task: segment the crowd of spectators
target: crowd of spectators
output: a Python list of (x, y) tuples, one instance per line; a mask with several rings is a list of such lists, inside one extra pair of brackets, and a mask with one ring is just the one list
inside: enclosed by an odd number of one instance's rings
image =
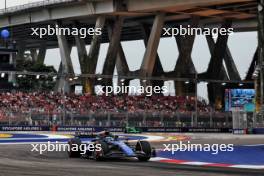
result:
[[(22, 92), (18, 92), (12, 93), (8, 92), (0, 93), (0, 114), (5, 111), (14, 112), (49, 112), (54, 113), (60, 111), (65, 111), (85, 113), (88, 112), (100, 112), (104, 111), (109, 112), (138, 112), (147, 111), (156, 112), (154, 111), (163, 112), (184, 112), (195, 111), (195, 98), (186, 96), (187, 97), (171, 96), (153, 96), (149, 97), (143, 96), (136, 96), (120, 95), (106, 96), (102, 95), (98, 96), (94, 95), (82, 95), (68, 94), (64, 95), (59, 93), (48, 92), (32, 92), (28, 93)], [(205, 101), (198, 101), (198, 110), (204, 112), (208, 112), (209, 110), (208, 106)]]

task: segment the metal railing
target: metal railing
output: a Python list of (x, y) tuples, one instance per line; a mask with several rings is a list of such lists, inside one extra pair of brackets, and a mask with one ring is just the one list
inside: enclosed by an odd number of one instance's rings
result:
[(123, 127), (127, 125), (131, 126), (144, 127), (192, 127), (215, 128), (232, 128), (232, 113), (226, 112), (201, 112), (196, 116), (194, 112), (151, 112), (144, 111), (134, 112), (81, 112), (60, 111), (54, 112), (37, 112), (33, 110), (32, 111), (22, 112), (17, 112), (7, 111), (0, 113), (0, 114), (4, 114), (0, 118), (0, 124), (5, 125), (54, 125), (77, 126), (86, 126), (109, 127)]
[(39, 7), (41, 7), (57, 4), (72, 2), (76, 2), (75, 1), (77, 2), (81, 0), (44, 0), (42, 1), (36, 2), (24, 4), (22, 5), (15, 6), (2, 9), (0, 9), (0, 15), (6, 14), (7, 13), (11, 13), (15, 12), (29, 9)]
[[(4, 111), (0, 111), (0, 125), (19, 125), (34, 126), (45, 125), (49, 126), (53, 125), (72, 126), (84, 126), (107, 127), (123, 127), (127, 126), (146, 127), (173, 127), (180, 128), (184, 127), (205, 128), (237, 128), (241, 129), (252, 128), (264, 128), (264, 120), (261, 116), (257, 116), (257, 114), (252, 112), (243, 112), (244, 116), (239, 116), (240, 120), (237, 121), (238, 117), (236, 117), (234, 112), (219, 112), (215, 111), (207, 112), (198, 112), (197, 117), (195, 112), (165, 112), (159, 111), (153, 112), (149, 111), (127, 112), (109, 112), (105, 111), (95, 112), (86, 112), (66, 111), (62, 110), (54, 112), (42, 111), (42, 112), (33, 110), (27, 111), (13, 111), (8, 110)], [(235, 122), (239, 125), (234, 125)]]

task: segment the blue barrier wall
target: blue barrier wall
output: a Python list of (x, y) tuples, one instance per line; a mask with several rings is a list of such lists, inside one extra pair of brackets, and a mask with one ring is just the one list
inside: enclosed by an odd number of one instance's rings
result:
[(48, 126), (0, 126), (0, 131), (49, 131), (50, 129), (50, 127)]
[[(48, 126), (0, 126), (0, 131), (62, 131), (60, 132), (67, 131), (80, 131), (97, 132), (101, 131), (106, 130), (113, 132), (124, 132), (125, 128), (123, 127), (100, 127), (80, 126), (58, 126), (54, 127)], [(188, 127), (183, 128), (163, 127), (137, 127), (143, 132), (176, 132), (181, 133), (181, 132), (185, 133), (187, 132), (196, 133), (194, 132), (201, 133), (232, 133), (232, 129), (228, 128), (186, 128)]]

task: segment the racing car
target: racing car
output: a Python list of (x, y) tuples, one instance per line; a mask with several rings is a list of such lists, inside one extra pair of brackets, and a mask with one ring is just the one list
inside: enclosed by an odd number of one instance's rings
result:
[(135, 127), (131, 127), (127, 126), (124, 131), (124, 133), (130, 133), (134, 134), (141, 133), (141, 130)]
[[(80, 133), (76, 134), (74, 138), (70, 139), (68, 143), (69, 145), (68, 156), (71, 158), (86, 157), (91, 158), (97, 161), (101, 161), (105, 159), (118, 158), (122, 158), (135, 157), (140, 161), (148, 161), (151, 157), (155, 157), (156, 155), (155, 149), (151, 147), (150, 143), (147, 141), (138, 140), (134, 145), (128, 142), (128, 140), (123, 140), (119, 139), (119, 136), (111, 134), (111, 133), (107, 131), (103, 131), (103, 132), (96, 134), (90, 133), (86, 134)], [(83, 145), (93, 145), (95, 149), (97, 145), (101, 146), (100, 147), (100, 150), (95, 150), (91, 151), (89, 150), (85, 150), (85, 154), (81, 152), (81, 146), (85, 146)], [(89, 142), (82, 142), (83, 140), (88, 138), (91, 139)], [(73, 150), (75, 145), (79, 146), (77, 150)]]

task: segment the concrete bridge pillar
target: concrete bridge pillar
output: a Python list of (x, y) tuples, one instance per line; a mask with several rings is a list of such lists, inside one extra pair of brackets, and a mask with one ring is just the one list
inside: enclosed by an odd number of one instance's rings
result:
[[(226, 50), (224, 54), (224, 60), (226, 67), (228, 75), (231, 81), (232, 80), (237, 80), (237, 81), (241, 80), (241, 78), (238, 71), (232, 56), (229, 48), (227, 47), (229, 46), (226, 46)], [(215, 45), (215, 42), (212, 36), (207, 35), (206, 38), (209, 48), (211, 54), (213, 54)]]
[(26, 49), (26, 43), (24, 42), (20, 42), (18, 43), (17, 44), (17, 49), (18, 51), (16, 56), (16, 60), (24, 60), (24, 56)]
[[(154, 67), (156, 62), (157, 54), (157, 50), (159, 45), (161, 33), (162, 33), (162, 30), (164, 23), (165, 14), (164, 13), (161, 13), (157, 14), (154, 20), (153, 24), (149, 37), (147, 44), (146, 49), (143, 60), (141, 65), (140, 72), (141, 72), (140, 75), (142, 77), (150, 77), (153, 75)], [(151, 85), (151, 80), (141, 80), (141, 85), (145, 87)]]
[(245, 76), (245, 80), (252, 80), (253, 74), (258, 63), (258, 46), (257, 48), (254, 55), (248, 70), (247, 73), (246, 78)]
[[(20, 42), (16, 44), (16, 47), (18, 51), (16, 54), (12, 54), (12, 56), (9, 61), (9, 63), (14, 65), (16, 68), (17, 61), (21, 61), (25, 60), (26, 43), (25, 41), (24, 41), (20, 41)], [(15, 84), (16, 84), (17, 80), (16, 79), (16, 74), (12, 73), (8, 75), (8, 82)]]
[[(226, 76), (227, 78), (227, 74), (225, 69), (223, 65), (223, 60), (226, 55), (228, 38), (230, 36), (226, 35), (220, 35), (219, 33), (217, 40), (213, 49), (213, 52), (211, 49), (211, 58), (206, 74), (208, 79), (217, 80), (221, 79), (222, 81)], [(208, 86), (208, 96), (210, 104), (215, 106), (215, 107), (219, 109), (222, 108), (221, 105), (223, 101), (222, 99), (223, 89), (223, 88), (220, 83), (210, 83), (206, 86)], [(232, 24), (230, 20), (226, 20), (221, 27), (222, 28), (226, 28), (226, 29), (230, 28)], [(211, 47), (213, 47), (209, 45), (209, 50)], [(211, 39), (209, 38), (207, 37), (207, 39)]]
[(29, 49), (31, 58), (33, 63), (37, 63), (44, 64), (44, 60), (46, 55), (46, 44), (41, 44), (39, 50), (38, 48), (38, 53), (36, 48)]
[[(218, 109), (222, 108), (219, 106), (221, 106), (223, 93), (223, 88), (224, 88), (221, 83), (210, 83), (207, 85), (208, 91), (208, 99), (210, 100), (210, 104), (212, 105), (216, 105), (214, 106)], [(214, 79), (221, 80), (229, 80), (228, 75), (225, 68), (223, 64), (221, 62), (220, 68), (216, 68), (215, 66), (215, 69), (219, 69), (220, 71), (219, 75)], [(211, 55), (213, 55), (215, 49), (215, 45), (216, 45), (214, 40), (212, 36), (206, 36), (206, 38), (209, 48), (209, 52), (210, 50)], [(207, 75), (206, 77), (208, 77)]]
[[(89, 74), (91, 73), (90, 69), (87, 69), (89, 66), (90, 68), (91, 60), (89, 60), (86, 48), (86, 45), (84, 39), (79, 36), (75, 36), (75, 40), (77, 49), (80, 66), (81, 72), (83, 74)], [(88, 77), (83, 77), (82, 80), (83, 88), (83, 92), (86, 93), (90, 94), (94, 94), (94, 87), (91, 81), (92, 79)], [(88, 61), (88, 66), (87, 64)]]
[[(120, 44), (117, 44), (118, 49), (117, 50), (116, 66), (118, 76), (123, 76), (128, 76), (129, 72), (129, 67), (127, 63), (125, 55), (121, 42), (118, 43)], [(118, 85), (121, 86), (128, 86), (131, 80), (122, 78), (119, 77), (118, 80)], [(110, 27), (108, 29), (108, 35), (110, 42), (113, 34), (113, 29), (114, 28)]]
[(39, 51), (37, 56), (37, 60), (35, 60), (39, 63), (44, 64), (44, 62), (46, 54), (47, 48), (46, 47), (46, 43), (42, 43), (40, 46)]
[[(118, 50), (117, 58), (116, 62), (116, 66), (117, 72), (120, 77), (120, 75), (123, 76), (128, 76), (129, 72), (129, 69), (126, 59), (123, 48), (121, 44), (122, 43), (119, 43)], [(128, 79), (118, 78), (118, 85), (120, 86), (124, 85), (122, 86), (129, 86), (130, 80)]]
[(257, 80), (258, 84), (257, 87), (259, 87), (255, 90), (257, 90), (257, 95), (260, 95), (258, 96), (257, 97), (257, 112), (261, 111), (262, 113), (262, 120), (264, 120), (264, 114), (263, 116), (264, 110), (264, 104), (263, 106), (264, 100), (264, 60), (264, 20), (264, 0), (258, 0), (258, 49), (258, 65), (260, 68)]
[[(81, 68), (81, 73), (84, 74), (95, 74), (101, 44), (102, 36), (100, 35), (94, 35), (92, 39), (89, 51), (89, 53), (87, 53), (85, 44), (84, 39), (80, 38), (79, 36), (75, 36), (76, 45), (78, 53), (79, 60)], [(95, 80), (92, 78), (86, 77), (82, 79), (84, 89), (84, 93), (93, 94), (94, 94), (94, 86)], [(103, 29), (105, 24), (105, 16), (98, 16), (96, 20), (95, 28), (99, 28)], [(79, 25), (75, 23), (76, 27), (77, 26)]]
[[(58, 69), (58, 75), (61, 75), (62, 73), (62, 63), (61, 61)], [(72, 45), (69, 45), (69, 53), (71, 54), (72, 49)]]
[[(224, 93), (225, 85), (223, 85), (220, 83), (208, 83), (207, 85), (208, 91), (208, 95), (209, 103), (215, 107), (216, 109), (220, 109), (223, 108), (223, 101)], [(229, 80), (227, 74), (226, 70), (224, 66), (222, 66), (221, 69), (220, 74), (218, 80), (222, 80), (224, 81)]]
[[(174, 76), (178, 78), (195, 78), (196, 71), (194, 65), (192, 61), (191, 54), (193, 46), (195, 36), (189, 37), (187, 37), (177, 36), (176, 39), (179, 50), (179, 55), (174, 71), (175, 71), (175, 75)], [(178, 96), (186, 96), (191, 94), (194, 95), (195, 93), (195, 84), (189, 80), (187, 85), (184, 81), (174, 81), (175, 89), (177, 97)]]
[[(61, 92), (63, 93), (67, 93), (70, 91), (69, 80), (68, 78), (69, 74), (74, 74), (74, 72), (70, 55), (69, 46), (67, 41), (66, 36), (62, 35), (57, 35), (58, 43), (61, 59), (61, 73), (59, 76), (55, 91)], [(61, 26), (61, 23), (59, 22), (56, 23), (58, 24), (56, 25)]]
[(240, 81), (241, 79), (241, 78), (238, 71), (232, 56), (229, 48), (228, 47), (227, 45), (226, 52), (224, 58), (225, 63), (227, 70), (230, 80), (236, 80)]
[[(112, 31), (112, 33), (106, 57), (105, 62), (103, 68), (103, 75), (113, 75), (117, 59), (119, 47), (120, 47), (120, 41), (122, 28), (123, 22), (123, 17), (118, 16), (115, 21), (114, 24)], [(112, 78), (107, 78), (106, 80), (105, 78), (103, 84), (108, 86), (112, 85)]]
[[(189, 35), (183, 36), (175, 36), (179, 52), (179, 57), (178, 57), (174, 71), (177, 78), (195, 78), (196, 70), (192, 60), (191, 55), (195, 38), (195, 35)], [(195, 83), (190, 81), (187, 85), (184, 81), (175, 81), (174, 85), (175, 85), (176, 96), (180, 96), (195, 95)], [(193, 17), (190, 22), (191, 27), (197, 27), (199, 23), (199, 17)]]
[[(11, 73), (9, 74), (8, 75), (8, 81), (9, 83), (13, 83), (13, 85), (16, 84), (16, 74), (15, 73)], [(9, 64), (14, 66), (15, 68), (16, 66), (16, 53), (13, 53), (10, 55)]]
[[(163, 75), (164, 73), (164, 71), (159, 57), (158, 52), (156, 56), (156, 57), (152, 58), (156, 61), (155, 62), (152, 75), (154, 77), (159, 77)], [(149, 25), (142, 24), (142, 30), (144, 41), (145, 47), (147, 47), (149, 38), (150, 36), (151, 31), (150, 30)], [(164, 84), (164, 81), (160, 80), (152, 80), (150, 81), (152, 86), (157, 86), (161, 88)]]

